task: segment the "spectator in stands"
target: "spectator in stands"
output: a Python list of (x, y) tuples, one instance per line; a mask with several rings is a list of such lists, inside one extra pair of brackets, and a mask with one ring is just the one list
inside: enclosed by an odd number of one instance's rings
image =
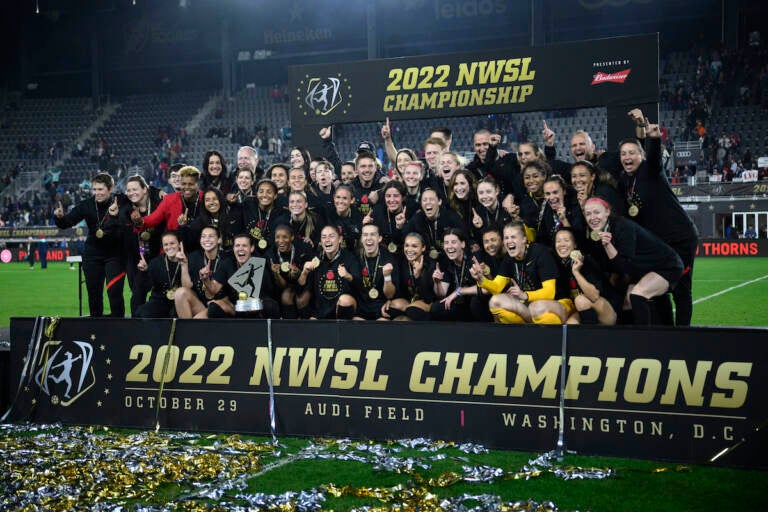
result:
[(753, 224), (749, 224), (747, 228), (744, 233), (744, 238), (747, 239), (754, 239), (758, 238), (757, 233), (755, 229)]

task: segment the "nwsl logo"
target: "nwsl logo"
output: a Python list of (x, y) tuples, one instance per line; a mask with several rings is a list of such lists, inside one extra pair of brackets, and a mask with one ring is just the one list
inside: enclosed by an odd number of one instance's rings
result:
[(590, 85), (596, 85), (602, 83), (608, 82), (617, 83), (624, 83), (631, 71), (631, 67), (627, 69), (611, 73), (598, 72), (593, 76), (593, 80)]
[(338, 78), (330, 77), (322, 79), (314, 79), (310, 80), (305, 100), (306, 105), (317, 114), (324, 115), (328, 114), (341, 103), (343, 99), (341, 93), (341, 82)]
[(95, 373), (91, 365), (93, 353), (93, 348), (90, 343), (79, 341), (66, 342), (58, 341), (49, 341), (44, 345), (35, 376), (35, 381), (43, 392), (50, 397), (52, 403), (67, 406), (71, 405), (95, 384)]

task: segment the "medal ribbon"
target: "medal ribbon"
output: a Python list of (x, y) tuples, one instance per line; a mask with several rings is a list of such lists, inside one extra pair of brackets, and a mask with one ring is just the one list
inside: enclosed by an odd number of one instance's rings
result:
[(368, 258), (364, 256), (363, 259), (363, 263), (365, 264), (365, 268), (367, 272), (371, 277), (371, 289), (375, 288), (376, 286), (375, 282), (376, 276), (377, 271), (379, 267), (380, 252), (376, 255), (376, 260), (372, 275), (368, 266)]
[(163, 391), (164, 390), (165, 378), (170, 358), (170, 350), (175, 337), (176, 323), (177, 318), (173, 318), (165, 355), (163, 362), (161, 381), (158, 390), (158, 392), (155, 419), (156, 420), (155, 431), (159, 431), (160, 427), (159, 419), (160, 403)]

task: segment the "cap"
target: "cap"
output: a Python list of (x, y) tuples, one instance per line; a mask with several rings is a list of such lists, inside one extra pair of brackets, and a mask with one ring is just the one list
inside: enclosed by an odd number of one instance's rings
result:
[(363, 141), (361, 142), (360, 142), (357, 148), (356, 152), (359, 153), (366, 152), (373, 153), (377, 152), (375, 147), (371, 142), (367, 141)]

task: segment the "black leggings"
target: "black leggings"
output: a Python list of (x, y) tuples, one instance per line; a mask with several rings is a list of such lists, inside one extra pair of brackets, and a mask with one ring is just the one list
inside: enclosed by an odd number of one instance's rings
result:
[(132, 292), (130, 303), (131, 316), (136, 316), (140, 306), (146, 302), (146, 298), (152, 287), (152, 282), (148, 271), (139, 271), (135, 262), (128, 261), (126, 265), (126, 270), (129, 286)]
[(691, 240), (677, 243), (671, 246), (678, 254), (683, 262), (684, 272), (672, 291), (675, 307), (675, 325), (680, 326), (689, 326), (691, 322), (693, 308), (692, 293), (692, 279), (695, 255), (698, 244), (698, 240), (695, 237)]
[(105, 280), (110, 307), (110, 317), (125, 317), (125, 306), (123, 292), (125, 272), (122, 260), (118, 255), (102, 256), (89, 256), (85, 258), (82, 266), (85, 277), (90, 313), (91, 317), (102, 317), (104, 312), (103, 293)]

